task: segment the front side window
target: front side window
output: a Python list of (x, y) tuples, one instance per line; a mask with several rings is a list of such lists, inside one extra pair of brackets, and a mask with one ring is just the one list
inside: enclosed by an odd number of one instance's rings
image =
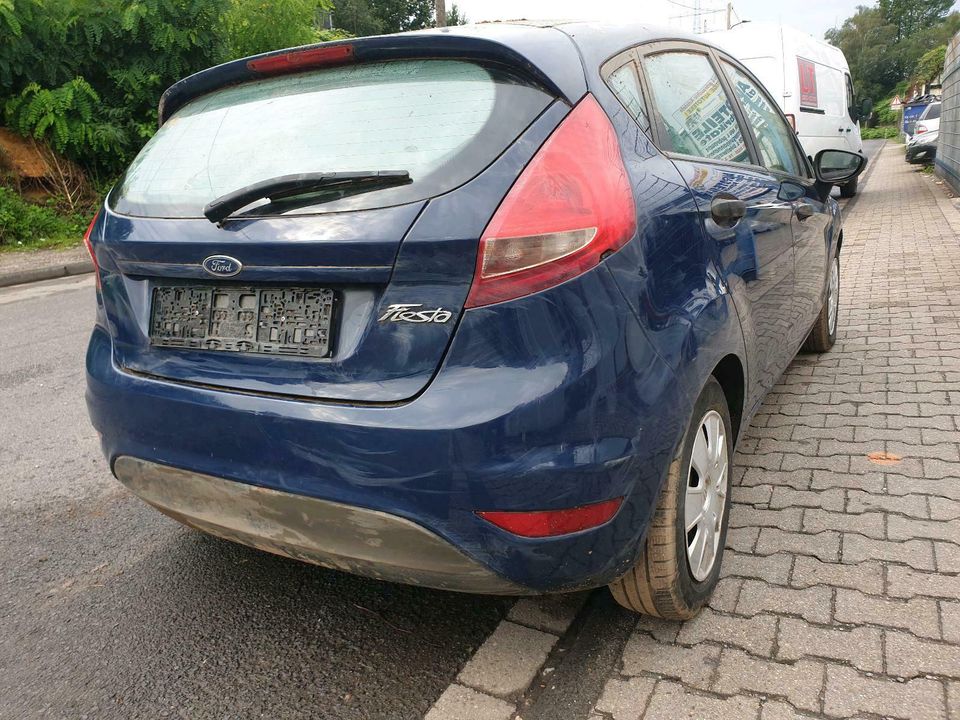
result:
[(780, 115), (765, 93), (751, 80), (734, 66), (724, 62), (724, 68), (754, 134), (763, 165), (770, 169), (798, 176), (805, 176), (804, 170), (795, 148), (794, 133)]
[(607, 83), (611, 90), (628, 111), (645, 131), (649, 130), (649, 122), (642, 93), (633, 62), (628, 62), (608, 75)]
[(719, 160), (746, 163), (750, 162), (750, 156), (731, 104), (707, 56), (697, 52), (671, 51), (648, 56), (644, 62), (655, 106), (667, 134), (667, 149), (681, 154)]

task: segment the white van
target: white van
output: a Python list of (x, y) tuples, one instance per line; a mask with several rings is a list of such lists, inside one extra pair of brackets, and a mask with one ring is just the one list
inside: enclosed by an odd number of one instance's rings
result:
[[(840, 49), (799, 30), (773, 23), (748, 22), (726, 31), (710, 33), (709, 37), (746, 65), (766, 87), (793, 125), (806, 152), (812, 159), (822, 149), (836, 149), (862, 153), (858, 108), (855, 103), (847, 61)], [(842, 197), (851, 197), (857, 192), (857, 179), (840, 188)]]

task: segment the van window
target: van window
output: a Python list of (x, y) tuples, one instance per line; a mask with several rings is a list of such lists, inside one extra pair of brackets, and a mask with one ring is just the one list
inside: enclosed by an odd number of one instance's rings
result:
[(554, 98), (504, 69), (457, 60), (405, 60), (331, 68), (265, 79), (222, 88), (194, 100), (176, 112), (147, 143), (110, 196), (111, 207), (118, 213), (157, 217), (201, 217), (204, 205), (219, 196), (257, 182), (288, 174), (312, 172), (407, 170), (412, 180), (411, 184), (348, 197), (318, 194), (311, 204), (285, 211), (294, 214), (374, 207), (425, 199), (450, 190), (466, 182), (495, 160)]
[(857, 111), (855, 107), (855, 99), (852, 82), (851, 78), (849, 74), (845, 74), (847, 108), (849, 116), (853, 122), (857, 122)]
[(691, 156), (738, 162), (749, 163), (751, 159), (732, 106), (707, 56), (696, 52), (672, 51), (646, 57), (644, 64), (650, 84), (654, 105), (667, 133), (665, 140), (668, 146), (664, 149)]
[(649, 130), (649, 123), (641, 89), (635, 67), (632, 61), (612, 71), (607, 77), (606, 81), (611, 90), (645, 132)]
[(767, 168), (797, 176), (805, 176), (804, 166), (797, 153), (794, 133), (779, 114), (773, 103), (759, 87), (736, 67), (724, 62), (723, 66), (754, 135), (763, 165)]

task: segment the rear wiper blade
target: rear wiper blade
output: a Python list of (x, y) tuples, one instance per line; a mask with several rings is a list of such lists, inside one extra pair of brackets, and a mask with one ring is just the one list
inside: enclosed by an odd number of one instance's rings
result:
[(220, 223), (236, 211), (257, 200), (266, 198), (272, 201), (292, 197), (316, 190), (341, 187), (349, 188), (351, 194), (381, 189), (386, 187), (407, 184), (412, 181), (407, 170), (382, 170), (376, 171), (327, 172), (302, 173), (285, 175), (257, 182), (225, 194), (208, 203), (203, 209), (204, 216), (213, 223)]

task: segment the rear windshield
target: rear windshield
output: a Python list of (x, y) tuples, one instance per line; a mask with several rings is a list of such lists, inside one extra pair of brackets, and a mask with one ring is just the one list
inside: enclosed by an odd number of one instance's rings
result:
[[(413, 183), (320, 203), (318, 197), (285, 213), (313, 213), (386, 206), (428, 198), (450, 190), (475, 176), (513, 142), (554, 98), (505, 69), (463, 61), (405, 60), (334, 68), (267, 79), (224, 88), (190, 102), (171, 117), (141, 151), (110, 196), (111, 208), (122, 214), (159, 217), (202, 217), (202, 208), (213, 199), (253, 183), (293, 173), (353, 171), (406, 170)], [(242, 213), (257, 216), (256, 203)]]
[(920, 119), (925, 120), (932, 120), (940, 118), (941, 110), (941, 103), (933, 103), (926, 108)]

